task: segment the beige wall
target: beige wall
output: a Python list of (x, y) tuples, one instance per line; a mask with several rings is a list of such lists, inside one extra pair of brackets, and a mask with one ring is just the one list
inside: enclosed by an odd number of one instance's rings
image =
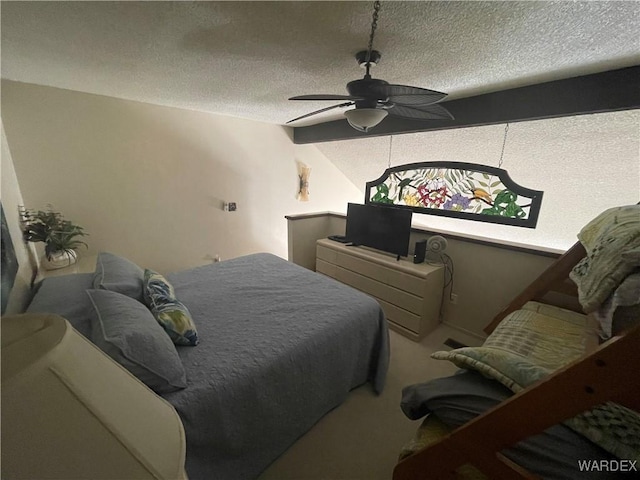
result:
[[(263, 123), (22, 83), (2, 81), (2, 114), (18, 177), (27, 207), (40, 207), (50, 202), (67, 217), (86, 228), (90, 252), (106, 250), (126, 256), (144, 266), (167, 272), (208, 263), (207, 256), (219, 255), (224, 259), (259, 251), (266, 251), (287, 258), (287, 235), (285, 215), (320, 210), (343, 210), (348, 201), (361, 201), (362, 193), (313, 145), (295, 146), (290, 139), (290, 129)], [(295, 200), (298, 184), (296, 160), (311, 166), (309, 203)], [(221, 208), (224, 201), (238, 202), (237, 212), (226, 212)]]
[(304, 221), (288, 221), (288, 259), (293, 262), (315, 272), (315, 266), (316, 260), (313, 246), (318, 239), (326, 237), (332, 230), (332, 221), (333, 217), (327, 214), (307, 217)]
[[(443, 305), (443, 322), (473, 335), (484, 336), (483, 329), (500, 310), (553, 262), (555, 258), (546, 253), (533, 250), (506, 248), (499, 244), (481, 243), (443, 235), (448, 238), (448, 246), (446, 252), (454, 261), (454, 272), (453, 292), (457, 294), (457, 303), (453, 303), (449, 300), (450, 286), (447, 290)], [(291, 250), (289, 260), (311, 269), (311, 258), (315, 259), (315, 240), (334, 234), (344, 235), (346, 223), (344, 216), (337, 214), (325, 214), (324, 216), (308, 218), (292, 216), (289, 221), (289, 233), (295, 249)], [(412, 255), (415, 242), (431, 236), (434, 232), (413, 230), (410, 241), (410, 255)], [(322, 225), (327, 229), (322, 231)]]
[(18, 263), (19, 267), (8, 302), (6, 314), (22, 312), (29, 298), (30, 285), (35, 266), (38, 261), (32, 244), (27, 244), (23, 241), (19, 221), (18, 206), (23, 204), (23, 197), (17, 179), (9, 147), (5, 135), (4, 124), (1, 123), (1, 150), (0, 163), (1, 185), (0, 193), (2, 204)]

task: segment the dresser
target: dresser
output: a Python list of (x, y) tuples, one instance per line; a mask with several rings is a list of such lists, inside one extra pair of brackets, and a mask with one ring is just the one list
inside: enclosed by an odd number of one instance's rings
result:
[(376, 298), (385, 312), (390, 328), (414, 340), (419, 340), (438, 326), (444, 279), (444, 269), (441, 265), (417, 264), (405, 259), (396, 260), (395, 256), (364, 247), (349, 246), (327, 239), (319, 239), (316, 245), (316, 271), (353, 287)]

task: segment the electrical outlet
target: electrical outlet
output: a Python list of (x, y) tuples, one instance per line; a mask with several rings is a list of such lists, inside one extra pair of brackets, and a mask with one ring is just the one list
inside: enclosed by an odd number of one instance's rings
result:
[(213, 259), (214, 262), (216, 263), (221, 261), (221, 256), (218, 254), (217, 253)]
[(454, 293), (451, 293), (450, 298), (450, 303), (455, 304), (459, 303), (458, 302), (458, 294)]
[(232, 212), (237, 210), (237, 204), (234, 202), (229, 202), (228, 205), (228, 211)]

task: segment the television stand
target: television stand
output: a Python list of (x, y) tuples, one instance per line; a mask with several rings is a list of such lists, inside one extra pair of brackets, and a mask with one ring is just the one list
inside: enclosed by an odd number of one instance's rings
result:
[(438, 326), (440, 309), (442, 299), (444, 274), (442, 265), (415, 264), (411, 261), (364, 247), (349, 246), (326, 239), (319, 239), (316, 245), (316, 271), (326, 275), (372, 296), (378, 301), (384, 311), (390, 328), (413, 340), (418, 341)]

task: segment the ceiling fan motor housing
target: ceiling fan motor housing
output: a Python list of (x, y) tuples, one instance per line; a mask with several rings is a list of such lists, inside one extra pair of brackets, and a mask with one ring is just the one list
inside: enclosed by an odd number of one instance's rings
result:
[(382, 79), (365, 78), (352, 81), (347, 84), (347, 90), (351, 96), (374, 101), (374, 105), (378, 101), (387, 101), (387, 96), (382, 87), (390, 84)]

